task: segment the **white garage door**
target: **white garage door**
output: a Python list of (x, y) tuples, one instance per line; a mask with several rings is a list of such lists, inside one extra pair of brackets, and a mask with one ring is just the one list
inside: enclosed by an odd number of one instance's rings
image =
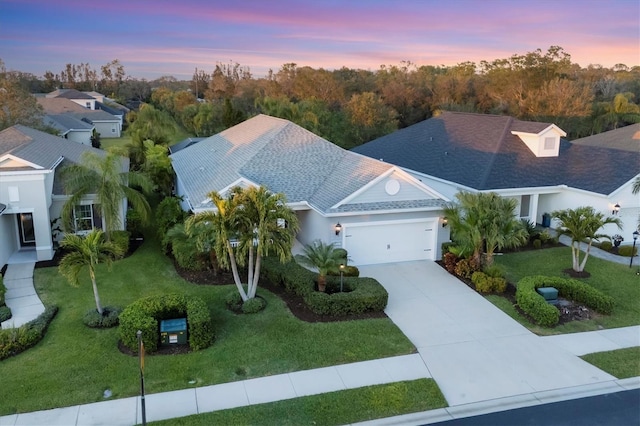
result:
[(428, 221), (415, 221), (387, 222), (345, 225), (344, 231), (344, 247), (348, 252), (351, 264), (360, 265), (417, 260), (434, 260), (435, 254), (436, 221), (430, 220)]

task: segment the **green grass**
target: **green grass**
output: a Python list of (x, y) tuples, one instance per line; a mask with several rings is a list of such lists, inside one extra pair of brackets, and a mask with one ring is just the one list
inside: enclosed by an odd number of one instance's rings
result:
[(616, 350), (590, 354), (580, 357), (584, 360), (594, 365), (604, 371), (620, 379), (640, 376), (640, 346)]
[[(257, 290), (269, 303), (263, 312), (253, 315), (236, 315), (225, 309), (224, 298), (235, 286), (202, 286), (188, 283), (177, 275), (170, 261), (159, 253), (157, 242), (149, 240), (132, 256), (115, 263), (111, 273), (99, 264), (97, 280), (103, 305), (118, 305), (123, 307), (144, 296), (174, 292), (200, 296), (210, 307), (217, 339), (212, 347), (202, 351), (176, 356), (147, 356), (145, 380), (148, 393), (152, 393), (213, 384), (410, 353), (415, 351), (414, 346), (389, 319), (379, 319), (326, 323), (306, 323), (294, 317), (279, 298), (266, 290)], [(117, 328), (101, 330), (87, 328), (81, 320), (86, 311), (95, 307), (88, 273), (81, 287), (71, 287), (55, 268), (36, 269), (34, 277), (37, 291), (45, 305), (57, 305), (60, 309), (43, 340), (35, 347), (19, 355), (0, 362), (3, 396), (0, 400), (0, 415), (46, 409), (99, 401), (105, 388), (112, 389), (114, 399), (138, 394), (137, 358), (122, 354), (117, 348), (118, 338)], [(196, 385), (188, 384), (195, 379)]]
[(123, 131), (121, 138), (101, 138), (100, 142), (101, 146), (101, 149), (106, 150), (116, 147), (123, 147), (131, 142), (131, 137)]
[[(487, 296), (488, 300), (535, 333), (542, 335), (559, 334), (597, 330), (601, 328), (612, 328), (636, 325), (640, 325), (640, 279), (636, 274), (636, 269), (590, 256), (584, 269), (592, 275), (588, 278), (580, 280), (613, 297), (615, 301), (615, 305), (613, 313), (607, 316), (598, 316), (593, 319), (585, 321), (574, 321), (551, 328), (547, 328), (536, 326), (520, 315), (509, 300), (499, 296)], [(522, 278), (529, 275), (541, 275), (569, 277), (562, 271), (571, 267), (571, 251), (569, 247), (558, 247), (546, 249), (505, 254), (496, 258), (496, 263), (506, 266), (507, 276), (510, 282), (516, 283)]]
[(414, 381), (402, 382), (341, 391), (264, 404), (219, 411), (152, 423), (158, 425), (202, 426), (215, 424), (224, 425), (301, 425), (308, 424), (339, 425), (446, 407), (446, 402), (435, 382), (431, 379), (421, 379)]

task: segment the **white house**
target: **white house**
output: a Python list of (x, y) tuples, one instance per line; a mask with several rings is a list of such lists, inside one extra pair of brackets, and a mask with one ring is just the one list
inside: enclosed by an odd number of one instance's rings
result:
[(207, 194), (214, 190), (223, 195), (234, 186), (265, 186), (272, 192), (285, 194), (289, 206), (296, 211), (301, 227), (297, 239), (305, 245), (319, 239), (345, 247), (354, 265), (425, 259), (435, 260), (440, 258), (441, 243), (449, 239), (448, 229), (442, 226), (442, 208), (449, 199), (399, 167), (345, 150), (289, 121), (264, 115), (259, 115), (220, 133), (185, 147), (170, 156), (177, 178), (177, 195), (183, 197), (183, 208), (195, 213), (214, 208)]
[[(49, 260), (53, 257), (55, 244), (62, 236), (60, 218), (62, 207), (68, 198), (63, 189), (60, 174), (61, 169), (67, 164), (80, 162), (83, 152), (94, 152), (100, 155), (105, 155), (103, 151), (20, 125), (15, 125), (0, 132), (0, 268), (7, 263), (13, 252), (25, 251), (33, 255), (33, 261)], [(85, 232), (93, 228), (103, 228), (103, 222), (99, 210), (94, 203), (94, 197), (88, 196), (76, 208), (74, 212), (73, 225), (78, 233)], [(121, 211), (124, 218), (126, 210), (126, 200), (122, 200)], [(128, 161), (123, 161), (123, 170), (128, 169)]]
[[(116, 138), (121, 137), (123, 125), (123, 115), (116, 116), (110, 113), (111, 109), (106, 110), (103, 104), (83, 92), (68, 89), (63, 91), (59, 90), (43, 96), (36, 96), (37, 101), (42, 107), (46, 115), (50, 117), (55, 117), (59, 124), (56, 128), (60, 127), (65, 128), (66, 124), (61, 117), (70, 117), (84, 122), (94, 127), (97, 132), (100, 133), (101, 138)], [(64, 137), (64, 132), (60, 135)]]
[(582, 206), (590, 206), (606, 215), (618, 216), (623, 222), (622, 232), (614, 225), (608, 225), (602, 232), (609, 235), (622, 234), (626, 243), (632, 241), (632, 232), (637, 229), (640, 210), (640, 196), (632, 194), (632, 181), (640, 175), (640, 124), (619, 129), (571, 142), (564, 140), (565, 132), (551, 123), (527, 122), (504, 116), (451, 112), (442, 114), (354, 148), (355, 152), (396, 165), (425, 184), (452, 200), (458, 191), (494, 192), (518, 200), (518, 217), (540, 224), (546, 224), (545, 216), (553, 211)]

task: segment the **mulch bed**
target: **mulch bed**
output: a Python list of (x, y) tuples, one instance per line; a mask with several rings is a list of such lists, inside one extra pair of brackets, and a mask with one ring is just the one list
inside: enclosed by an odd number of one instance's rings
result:
[[(601, 316), (587, 307), (570, 300), (559, 298), (554, 306), (559, 310), (560, 314), (558, 325), (565, 324), (572, 321), (577, 321), (593, 319)], [(515, 284), (509, 282), (504, 293), (479, 293), (485, 295), (491, 294), (506, 298), (512, 304), (519, 314), (526, 318), (531, 324), (536, 325), (532, 318), (519, 308), (516, 301), (516, 288)], [(572, 276), (572, 278), (585, 278), (590, 276), (589, 272), (584, 271), (580, 273), (575, 272), (572, 268), (562, 271)], [(476, 291), (475, 286), (471, 280), (455, 276), (473, 290)], [(444, 263), (441, 261), (436, 261), (440, 266), (444, 268)]]
[[(374, 312), (340, 317), (316, 314), (307, 307), (302, 297), (288, 292), (282, 287), (271, 283), (265, 280), (260, 280), (259, 285), (259, 289), (265, 289), (275, 294), (281, 298), (295, 317), (303, 321), (311, 323), (346, 321), (363, 319), (382, 318), (388, 318), (384, 312)], [(198, 285), (228, 285), (234, 283), (231, 271), (220, 271), (216, 277), (212, 271), (190, 271), (182, 269), (174, 262), (177, 273), (185, 280)], [(241, 277), (247, 274), (243, 271), (240, 271)]]

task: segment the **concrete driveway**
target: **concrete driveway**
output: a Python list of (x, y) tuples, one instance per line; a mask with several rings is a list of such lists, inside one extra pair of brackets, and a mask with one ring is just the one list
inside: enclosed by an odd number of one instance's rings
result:
[(544, 397), (546, 391), (551, 398), (564, 388), (596, 385), (616, 380), (612, 376), (587, 363), (563, 348), (533, 334), (434, 262), (427, 261), (360, 266), (361, 275), (376, 278), (389, 291), (389, 302), (385, 312), (415, 345), (431, 374), (438, 384), (450, 406), (454, 406), (508, 397), (527, 398), (535, 393), (537, 400)]

